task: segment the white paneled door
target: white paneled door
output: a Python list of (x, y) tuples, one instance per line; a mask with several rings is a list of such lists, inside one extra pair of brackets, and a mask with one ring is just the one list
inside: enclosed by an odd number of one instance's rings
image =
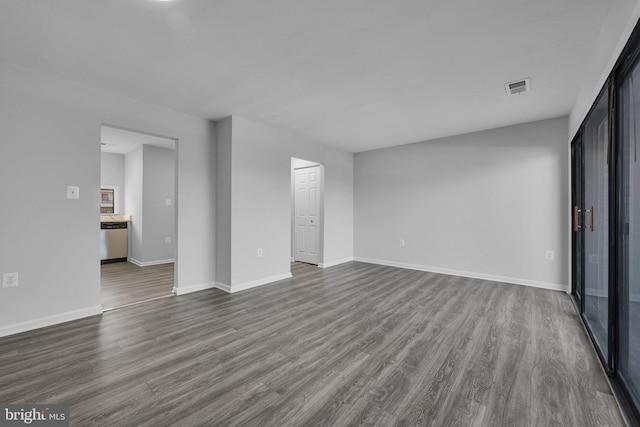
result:
[(295, 208), (295, 219), (294, 260), (304, 262), (318, 265), (319, 261), (320, 231), (321, 211), (320, 207), (321, 195), (320, 174), (321, 176), (320, 166), (306, 167), (308, 168), (295, 169), (295, 194), (294, 198)]

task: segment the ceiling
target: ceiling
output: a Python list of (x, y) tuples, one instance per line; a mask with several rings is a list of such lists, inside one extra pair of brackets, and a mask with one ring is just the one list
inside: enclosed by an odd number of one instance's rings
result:
[(175, 145), (176, 141), (173, 139), (150, 135), (121, 129), (103, 125), (101, 128), (101, 151), (104, 152), (119, 154), (126, 154), (142, 145), (151, 145), (164, 148), (175, 149)]
[[(617, 1), (587, 0), (214, 0), (34, 0), (22, 1), (0, 0), (0, 61), (22, 65), (213, 120), (234, 114), (353, 152), (367, 150), (564, 115), (570, 111), (581, 81), (581, 68), (587, 61), (608, 11)], [(506, 97), (504, 82), (530, 77), (532, 92)]]

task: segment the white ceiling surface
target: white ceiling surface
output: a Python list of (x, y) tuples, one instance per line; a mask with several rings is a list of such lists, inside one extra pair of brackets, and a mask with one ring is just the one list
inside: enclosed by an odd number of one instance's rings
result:
[[(618, 0), (283, 0), (175, 0), (167, 3), (154, 0), (0, 0), (0, 61), (27, 66), (143, 100), (214, 120), (234, 114), (354, 152), (429, 139), (569, 114), (582, 78), (581, 72), (608, 11)], [(504, 83), (530, 76), (532, 91), (518, 96), (506, 97)]]
[(142, 145), (151, 145), (171, 149), (175, 149), (175, 140), (141, 133), (124, 130), (108, 126), (101, 126), (101, 151), (104, 152), (119, 154), (126, 154)]

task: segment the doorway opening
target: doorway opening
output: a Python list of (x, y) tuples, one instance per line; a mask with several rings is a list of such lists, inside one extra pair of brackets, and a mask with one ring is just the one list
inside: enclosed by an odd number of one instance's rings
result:
[(100, 211), (101, 302), (104, 311), (161, 298), (172, 296), (175, 285), (177, 221), (176, 209), (177, 189), (177, 139), (102, 124), (101, 130)]
[(306, 270), (297, 263), (303, 263), (322, 267), (324, 242), (324, 166), (320, 163), (291, 157), (291, 251), (292, 273)]

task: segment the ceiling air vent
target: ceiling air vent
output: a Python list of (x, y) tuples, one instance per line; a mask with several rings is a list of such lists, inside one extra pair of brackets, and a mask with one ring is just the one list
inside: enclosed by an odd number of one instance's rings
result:
[(512, 95), (519, 94), (525, 92), (530, 91), (530, 79), (528, 78), (523, 79), (507, 83), (505, 83), (505, 87), (507, 95), (511, 96)]

